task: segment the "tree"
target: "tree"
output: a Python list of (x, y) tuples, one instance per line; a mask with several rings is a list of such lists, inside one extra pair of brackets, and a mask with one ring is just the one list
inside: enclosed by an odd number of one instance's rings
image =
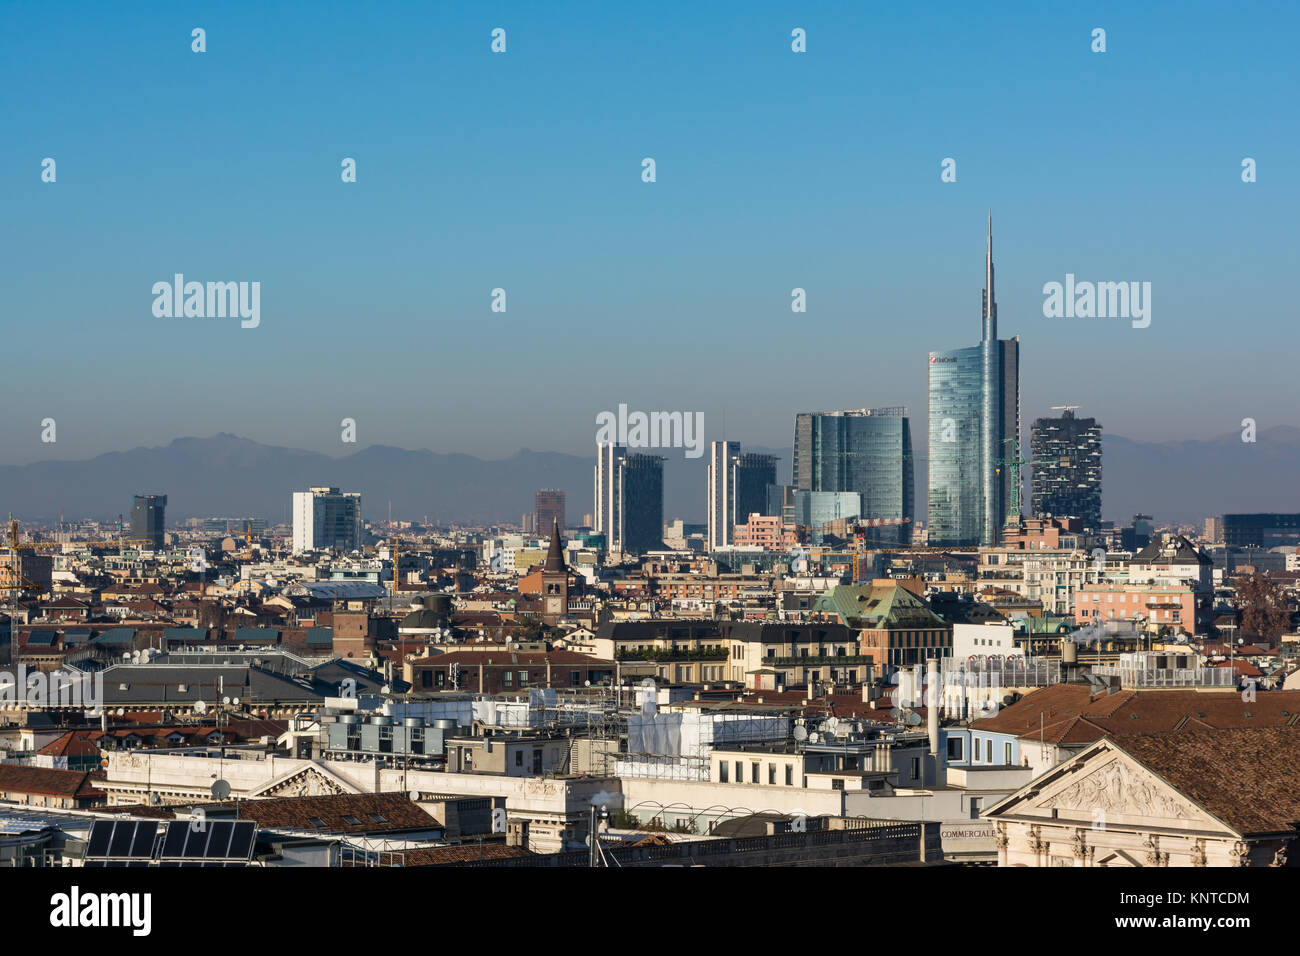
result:
[(1237, 602), (1242, 611), (1242, 630), (1245, 635), (1272, 640), (1288, 630), (1290, 622), (1290, 612), (1288, 603), (1281, 589), (1259, 571), (1236, 581)]

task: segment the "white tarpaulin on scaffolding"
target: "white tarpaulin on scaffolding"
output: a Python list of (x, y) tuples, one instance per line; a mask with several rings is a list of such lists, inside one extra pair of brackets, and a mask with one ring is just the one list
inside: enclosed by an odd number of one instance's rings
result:
[(650, 715), (634, 713), (628, 717), (628, 752), (637, 753), (706, 757), (716, 746), (786, 740), (790, 730), (790, 719), (785, 717), (738, 714), (661, 713)]

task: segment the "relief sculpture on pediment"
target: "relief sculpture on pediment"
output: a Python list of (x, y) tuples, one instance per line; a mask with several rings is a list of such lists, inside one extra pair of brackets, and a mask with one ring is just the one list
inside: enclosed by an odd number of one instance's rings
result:
[(1112, 812), (1184, 819), (1193, 817), (1191, 807), (1164, 790), (1153, 780), (1145, 779), (1121, 761), (1116, 759), (1044, 800), (1038, 805), (1045, 808), (1071, 809), (1092, 812), (1098, 809)]

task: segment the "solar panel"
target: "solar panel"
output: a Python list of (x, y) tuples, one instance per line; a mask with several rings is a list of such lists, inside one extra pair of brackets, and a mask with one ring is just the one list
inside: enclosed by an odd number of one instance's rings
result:
[(246, 860), (250, 858), (255, 834), (255, 825), (251, 822), (241, 822), (236, 824), (232, 837), (229, 853), (230, 858), (235, 859)]
[(107, 855), (108, 857), (117, 858), (129, 856), (132, 843), (135, 833), (135, 828), (133, 824), (115, 823)]
[(213, 825), (211, 837), (206, 848), (205, 856), (211, 858), (226, 858), (229, 854), (229, 848), (234, 829), (234, 823), (222, 821)]
[(92, 823), (84, 859), (107, 860), (152, 860), (159, 824), (154, 821), (117, 821), (96, 821)]
[(220, 820), (206, 822), (201, 829), (196, 829), (187, 821), (176, 821), (168, 824), (160, 856), (166, 860), (190, 861), (197, 862), (203, 860), (235, 860), (246, 861), (251, 857), (254, 841), (256, 825), (253, 821), (235, 821)]
[(130, 854), (131, 858), (141, 858), (148, 859), (152, 858), (158, 829), (158, 824), (154, 822), (139, 822), (136, 826), (135, 837)]
[(189, 829), (187, 837), (185, 847), (182, 856), (189, 858), (200, 858), (206, 856), (206, 848), (212, 828), (217, 824), (206, 824), (199, 830)]
[(113, 829), (113, 821), (94, 821), (92, 824), (85, 857), (101, 858), (106, 856)]
[(188, 821), (173, 821), (168, 824), (161, 852), (161, 858), (179, 858), (185, 855), (184, 851), (186, 836), (189, 831), (190, 825)]

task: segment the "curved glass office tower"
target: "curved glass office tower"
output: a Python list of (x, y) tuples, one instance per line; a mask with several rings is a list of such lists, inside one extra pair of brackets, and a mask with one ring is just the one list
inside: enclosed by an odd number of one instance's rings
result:
[(1012, 506), (1014, 488), (1012, 461), (1019, 457), (1019, 339), (998, 340), (990, 214), (986, 260), (986, 285), (982, 295), (982, 338), (979, 345), (969, 348), (929, 353), (929, 469), (928, 496), (929, 544), (935, 545), (996, 545), (1003, 525), (1018, 518)]
[(860, 517), (868, 519), (890, 519), (904, 523), (885, 526), (873, 532), (873, 538), (885, 543), (911, 544), (914, 513), (914, 490), (912, 445), (909, 419), (903, 406), (796, 414), (792, 476), (796, 492), (855, 492), (861, 495)]

